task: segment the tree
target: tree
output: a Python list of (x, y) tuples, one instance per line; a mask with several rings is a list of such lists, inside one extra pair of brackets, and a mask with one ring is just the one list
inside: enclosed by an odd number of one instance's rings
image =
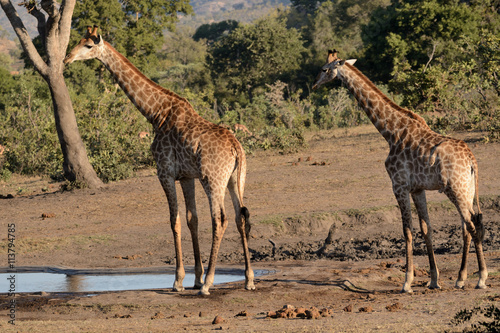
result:
[[(57, 2), (53, 0), (27, 0), (22, 3), (37, 20), (39, 36), (34, 42), (26, 31), (24, 24), (17, 14), (10, 0), (0, 0), (1, 5), (15, 30), (27, 57), (37, 71), (48, 84), (52, 97), (56, 128), (64, 159), (63, 164), (64, 176), (71, 181), (76, 180), (90, 187), (100, 187), (102, 183), (88, 160), (84, 144), (78, 131), (75, 114), (68, 90), (63, 77), (63, 61), (69, 41), (72, 16), (75, 12), (73, 27), (78, 30), (73, 35), (73, 41), (79, 40), (86, 25), (100, 24), (105, 27), (103, 34), (104, 38), (114, 43), (117, 49), (128, 55), (139, 65), (153, 67), (156, 57), (155, 53), (163, 43), (163, 29), (173, 29), (179, 11), (188, 14), (192, 11), (188, 0), (173, 1), (147, 0), (108, 1), (72, 0), (64, 0)], [(68, 72), (70, 77), (69, 83), (83, 82), (82, 67), (75, 69), (71, 68)], [(88, 84), (82, 84), (78, 92), (84, 94)]]
[(209, 45), (213, 44), (213, 43), (226, 35), (231, 32), (237, 27), (239, 23), (234, 20), (227, 20), (219, 22), (206, 24), (203, 24), (197, 28), (195, 33), (192, 37), (195, 41), (199, 41), (201, 39), (205, 39)]
[(54, 1), (43, 0), (38, 3), (32, 0), (22, 3), (38, 21), (38, 31), (41, 37), (44, 59), (36, 48), (16, 10), (10, 0), (0, 0), (0, 4), (14, 29), (23, 49), (33, 63), (34, 67), (47, 83), (51, 92), (56, 128), (64, 159), (63, 170), (65, 178), (71, 181), (78, 181), (92, 188), (101, 187), (102, 183), (89, 162), (86, 154), (85, 147), (78, 130), (76, 119), (68, 90), (63, 77), (63, 61), (69, 41), (71, 22), (75, 0), (62, 0), (60, 4)]
[(159, 0), (77, 0), (75, 8), (75, 18), (72, 25), (73, 29), (79, 33), (74, 37), (74, 41), (81, 39), (81, 33), (89, 26), (98, 25), (104, 39), (115, 47), (119, 52), (123, 54), (142, 71), (147, 73), (156, 71), (158, 61), (156, 54), (162, 47), (164, 40), (164, 30), (174, 31), (179, 12), (186, 15), (194, 13), (188, 0), (173, 0), (169, 1)]
[(361, 36), (361, 28), (370, 21), (370, 16), (373, 11), (378, 8), (385, 8), (390, 4), (390, 0), (374, 0), (370, 1), (362, 0), (334, 0), (323, 2), (318, 8), (312, 21), (310, 34), (314, 53), (321, 58), (321, 62), (325, 60), (326, 50), (333, 49), (339, 50), (339, 56), (343, 58), (348, 57), (357, 57), (362, 51), (364, 46)]
[(453, 63), (462, 59), (462, 55), (457, 45), (457, 41), (463, 36), (467, 36), (477, 39), (481, 27), (489, 29), (498, 22), (498, 13), (492, 15), (493, 7), (485, 4), (492, 1), (484, 0), (471, 1), (449, 0), (418, 0), (409, 2), (397, 0), (392, 0), (392, 5), (373, 12), (369, 23), (364, 27), (363, 38), (366, 48), (363, 62), (369, 73), (370, 77), (376, 80), (387, 82), (399, 73), (407, 69), (415, 70), (423, 66), (438, 64), (448, 67)]
[(246, 92), (251, 102), (253, 90), (266, 84), (271, 84), (298, 69), (302, 61), (302, 54), (305, 50), (301, 37), (296, 29), (287, 29), (285, 20), (269, 16), (259, 20), (255, 24), (239, 26), (228, 35), (213, 44), (209, 51), (207, 62), (213, 76), (223, 81), (233, 93), (240, 94)]

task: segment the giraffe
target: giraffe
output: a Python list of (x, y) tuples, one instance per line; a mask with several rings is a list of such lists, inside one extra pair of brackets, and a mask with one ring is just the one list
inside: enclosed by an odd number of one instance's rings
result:
[[(195, 261), (195, 288), (200, 288), (200, 294), (209, 295), (209, 289), (213, 284), (217, 256), (222, 238), (228, 224), (224, 206), (225, 190), (229, 189), (235, 212), (237, 228), (241, 236), (245, 263), (245, 289), (254, 290), (254, 275), (250, 263), (250, 256), (247, 243), (250, 230), (249, 211), (243, 204), (244, 187), (246, 175), (246, 162), (244, 150), (233, 134), (227, 130), (209, 122), (198, 115), (187, 100), (158, 85), (146, 77), (127, 59), (117, 51), (97, 33), (98, 27), (88, 27), (86, 35), (71, 51), (63, 61), (66, 65), (78, 60), (98, 58), (110, 72), (132, 102), (153, 126), (155, 134), (151, 149), (157, 164), (157, 175), (166, 195), (169, 208), (171, 228), (173, 232), (176, 257), (176, 270), (173, 291), (182, 291), (185, 272), (183, 264), (181, 242), (181, 225), (178, 209), (175, 181), (180, 182), (186, 205), (186, 217), (192, 238)], [(208, 197), (212, 222), (212, 244), (208, 268), (203, 283), (203, 269), (200, 252), (198, 236), (198, 220), (195, 198), (195, 181), (198, 177)]]
[[(483, 253), (482, 243), (484, 236), (484, 230), (479, 202), (478, 187), (478, 166), (475, 158), (465, 142), (438, 134), (431, 130), (422, 117), (411, 111), (397, 105), (386, 96), (364, 75), (353, 65), (356, 59), (342, 60), (337, 57), (338, 51), (328, 51), (327, 63), (323, 66), (314, 83), (313, 90), (338, 77), (354, 96), (373, 124), (389, 144), (390, 152), (384, 164), (392, 182), (393, 192), (396, 198), (401, 212), (406, 253), (406, 273), (402, 292), (412, 292), (411, 286), (414, 276), (412, 249), (412, 222), (410, 196), (415, 204), (421, 230), (426, 244), (430, 268), (430, 282), (428, 287), (432, 289), (440, 288), (438, 281), (439, 275), (432, 244), (432, 229), (429, 218), (425, 194), (425, 190), (438, 190), (444, 193), (456, 207), (461, 217), (464, 243), (461, 265), (455, 286), (463, 289), (467, 275), (467, 260), (471, 239), (474, 241), (479, 269), (479, 279), (476, 288), (486, 288), (485, 282), (488, 275)], [(474, 212), (473, 205), (475, 197), (478, 213)]]

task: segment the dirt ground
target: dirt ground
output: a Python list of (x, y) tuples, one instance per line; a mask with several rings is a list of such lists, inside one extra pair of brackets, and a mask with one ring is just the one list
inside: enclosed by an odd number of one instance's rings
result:
[[(500, 298), (500, 190), (499, 143), (482, 143), (480, 133), (454, 133), (453, 136), (466, 140), (478, 160), (481, 202), (486, 232), (484, 245), (489, 273), (488, 290), (475, 290), (477, 265), (473, 245), (469, 262), (469, 278), (464, 291), (453, 288), (460, 263), (462, 243), (460, 219), (456, 210), (442, 193), (427, 192), (442, 290), (427, 290), (428, 264), (424, 245), (414, 216), (416, 276), (412, 294), (401, 294), (405, 266), (403, 237), (400, 216), (384, 166), (388, 150), (386, 142), (371, 125), (354, 129), (320, 132), (308, 138), (308, 148), (289, 155), (263, 152), (247, 157), (248, 169), (244, 200), (251, 213), (252, 229), (250, 243), (253, 270), (268, 270), (269, 274), (256, 277), (256, 291), (244, 291), (243, 282), (219, 284), (210, 289), (211, 295), (203, 297), (188, 285), (184, 292), (174, 293), (170, 286), (152, 290), (89, 293), (51, 293), (17, 294), (16, 299), (16, 326), (9, 324), (8, 294), (0, 290), (0, 331), (5, 332), (126, 332), (228, 331), (233, 332), (412, 332), (461, 331), (471, 323), (456, 325), (451, 322), (459, 310), (497, 305)], [(16, 265), (19, 269), (27, 266), (81, 269), (124, 269), (174, 267), (175, 257), (166, 199), (153, 169), (139, 171), (135, 178), (109, 184), (99, 190), (77, 190), (61, 192), (58, 184), (47, 179), (14, 177), (8, 182), (0, 182), (0, 267), (7, 267), (7, 225), (15, 223)], [(243, 269), (243, 257), (231, 203), (227, 197), (226, 208), (231, 222), (222, 241), (217, 267)], [(206, 266), (211, 242), (211, 226), (207, 201), (200, 185), (196, 187), (202, 250)], [(183, 249), (186, 268), (191, 269), (194, 262), (188, 227), (183, 223)], [(317, 308), (321, 316), (315, 319), (304, 319), (302, 313), (307, 309), (310, 317), (314, 316)], [(179, 197), (182, 219), (185, 211), (179, 189)], [(217, 315), (221, 322), (212, 323)], [(288, 318), (270, 318), (274, 315)]]

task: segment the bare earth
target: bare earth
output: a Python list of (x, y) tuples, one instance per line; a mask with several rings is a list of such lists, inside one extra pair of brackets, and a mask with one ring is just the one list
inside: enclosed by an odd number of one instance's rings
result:
[[(259, 153), (248, 157), (248, 172), (244, 200), (251, 213), (252, 229), (250, 243), (253, 269), (268, 270), (269, 274), (256, 277), (256, 291), (244, 291), (243, 281), (213, 286), (208, 297), (199, 296), (189, 285), (184, 292), (176, 293), (167, 285), (162, 289), (134, 291), (87, 293), (51, 293), (17, 294), (16, 326), (9, 325), (6, 290), (0, 293), (0, 332), (71, 332), (222, 331), (237, 332), (401, 332), (460, 331), (471, 324), (454, 326), (452, 320), (457, 311), (497, 304), (500, 299), (500, 238), (499, 234), (500, 208), (500, 143), (482, 143), (480, 133), (454, 133), (453, 136), (466, 140), (478, 160), (481, 202), (486, 229), (485, 250), (489, 273), (488, 290), (475, 290), (477, 265), (473, 245), (469, 262), (469, 280), (464, 290), (454, 289), (454, 282), (458, 272), (462, 244), (460, 219), (456, 210), (442, 193), (428, 192), (428, 197), (442, 290), (427, 290), (428, 264), (424, 245), (414, 216), (416, 275), (413, 294), (400, 294), (404, 276), (404, 245), (400, 216), (384, 166), (388, 145), (372, 125), (354, 129), (323, 132), (308, 138), (308, 148), (296, 154)], [(0, 182), (1, 241), (0, 266), (7, 267), (7, 224), (16, 223), (16, 264), (18, 268), (26, 266), (90, 269), (172, 268), (176, 263), (165, 196), (153, 170), (143, 170), (134, 178), (106, 185), (102, 190), (59, 191), (60, 184), (37, 178), (15, 178), (6, 183)], [(221, 245), (218, 267), (243, 269), (242, 252), (231, 203), (227, 197), (226, 207), (231, 221)], [(199, 185), (197, 197), (202, 248), (206, 265), (211, 242), (211, 225), (206, 198)], [(324, 316), (314, 319), (268, 317), (285, 306), (310, 310), (315, 306)], [(193, 262), (189, 231), (183, 223), (183, 249), (186, 268), (192, 269)], [(179, 198), (183, 220), (184, 209), (179, 187)], [(215, 316), (221, 316), (222, 322), (212, 324)], [(293, 317), (292, 310), (282, 315)], [(330, 241), (325, 243), (330, 230)]]

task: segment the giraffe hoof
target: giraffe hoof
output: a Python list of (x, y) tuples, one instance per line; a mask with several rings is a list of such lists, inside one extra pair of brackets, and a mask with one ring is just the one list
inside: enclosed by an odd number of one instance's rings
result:
[(479, 284), (474, 288), (477, 289), (487, 289), (487, 286), (484, 284)]
[(403, 286), (403, 290), (402, 288), (401, 293), (405, 293), (409, 294), (414, 292), (413, 291), (411, 288), (404, 288)]
[(455, 286), (455, 288), (460, 289), (465, 289), (465, 281), (456, 281)]
[(198, 295), (207, 296), (211, 294), (209, 292), (207, 288), (206, 290), (204, 289), (202, 287), (198, 293)]
[(435, 283), (429, 283), (427, 287), (429, 288), (427, 289), (433, 289), (431, 290), (437, 289), (441, 289), (441, 286), (439, 284)]
[(251, 284), (247, 284), (245, 287), (246, 290), (254, 290), (256, 289), (254, 284), (252, 282)]
[(178, 284), (174, 283), (173, 290), (173, 291), (178, 292), (184, 291), (186, 289), (181, 285), (183, 284)]

